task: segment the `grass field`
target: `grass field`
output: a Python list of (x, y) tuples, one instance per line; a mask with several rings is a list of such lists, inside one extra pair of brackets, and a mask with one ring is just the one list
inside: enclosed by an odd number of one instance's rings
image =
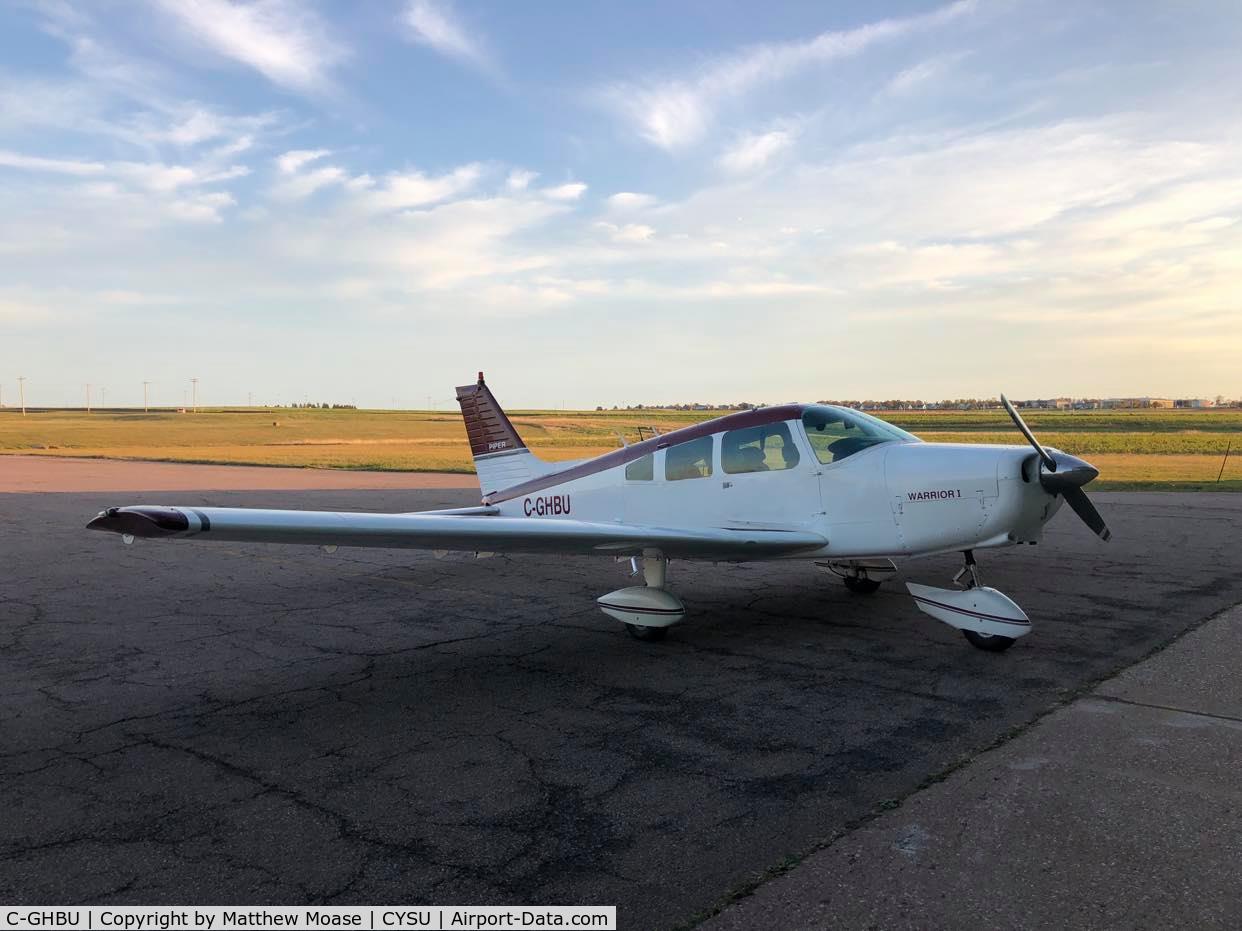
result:
[[(203, 410), (197, 413), (69, 410), (21, 413), (10, 409), (0, 411), (0, 454), (35, 453), (45, 455), (379, 470), (471, 472), (472, 468), (460, 415), (442, 412), (322, 410)], [(1096, 488), (1129, 488), (1242, 490), (1242, 410), (1033, 412), (1023, 414), (1043, 443), (1089, 458), (1102, 472)], [(538, 455), (554, 460), (593, 456), (619, 446), (619, 436), (635, 441), (639, 427), (653, 425), (666, 432), (725, 412), (623, 411), (593, 412), (510, 411), (510, 415), (523, 438)], [(930, 442), (1021, 443), (1021, 438), (1002, 411), (972, 412), (890, 412), (885, 418)], [(1231, 447), (1221, 483), (1215, 481)]]

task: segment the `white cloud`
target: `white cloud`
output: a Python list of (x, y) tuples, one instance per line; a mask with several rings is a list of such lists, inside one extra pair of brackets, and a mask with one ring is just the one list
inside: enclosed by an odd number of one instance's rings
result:
[(115, 176), (151, 191), (166, 193), (188, 186), (201, 186), (220, 183), (249, 175), (249, 168), (239, 165), (217, 168), (207, 163), (195, 166), (179, 165), (167, 165), (160, 163), (120, 162), (109, 167)]
[(625, 211), (638, 210), (652, 206), (657, 202), (656, 198), (649, 194), (633, 192), (619, 192), (607, 198), (609, 208), (616, 211)]
[(616, 98), (629, 113), (631, 119), (638, 124), (639, 133), (647, 142), (667, 150), (679, 148), (699, 140), (705, 133), (710, 122), (712, 103), (706, 90), (677, 83), (671, 83), (643, 89), (628, 87), (617, 92)]
[(346, 182), (349, 177), (343, 168), (329, 165), (306, 172), (296, 172), (278, 182), (271, 190), (272, 196), (280, 200), (289, 201), (300, 200), (310, 196), (321, 189)]
[(223, 192), (211, 192), (174, 200), (168, 206), (168, 213), (175, 218), (192, 222), (220, 223), (222, 219), (221, 212), (224, 208), (236, 205), (236, 201), (230, 194)]
[(352, 176), (338, 165), (325, 165), (308, 171), (304, 168), (329, 154), (327, 150), (293, 150), (278, 157), (275, 162), (282, 176), (271, 190), (272, 197), (288, 201), (301, 200), (324, 188), (340, 185), (347, 194), (351, 206), (364, 212), (380, 213), (421, 207), (451, 199), (473, 188), (482, 174), (482, 167), (477, 162), (461, 166), (444, 175), (430, 177), (421, 171), (392, 172), (377, 180), (368, 174)]
[(0, 127), (7, 129), (37, 127), (45, 127), (73, 129), (89, 124), (105, 106), (103, 91), (85, 81), (35, 79), (7, 72), (0, 75)]
[(748, 173), (763, 167), (775, 156), (789, 148), (793, 144), (794, 136), (790, 131), (775, 130), (770, 132), (749, 134), (738, 139), (720, 155), (718, 163), (725, 171), (736, 174)]
[(308, 230), (290, 230), (288, 240), (281, 243), (311, 264), (329, 263), (339, 268), (352, 269), (351, 276), (364, 270), (379, 284), (406, 292), (424, 289), (441, 290), (476, 281), (484, 286), (502, 284), (518, 276), (557, 264), (561, 261), (529, 247), (518, 246), (513, 240), (567, 209), (563, 206), (529, 198), (481, 197), (451, 201), (424, 209), (368, 216), (367, 222), (356, 227), (348, 242), (342, 243), (337, 223), (325, 221)]
[(277, 85), (300, 92), (323, 92), (331, 87), (329, 71), (347, 55), (344, 47), (330, 37), (326, 26), (307, 5), (283, 0), (255, 0), (249, 3), (233, 2), (229, 0), (154, 0), (167, 14), (176, 19), (197, 42), (218, 54), (253, 68)]
[(280, 172), (287, 174), (292, 174), (297, 172), (308, 163), (322, 158), (331, 152), (326, 149), (318, 149), (314, 150), (294, 150), (288, 151), (279, 156), (275, 160), (276, 165)]
[(171, 192), (180, 187), (192, 184), (198, 180), (198, 176), (194, 170), (186, 166), (176, 165), (172, 166), (156, 163), (133, 163), (127, 162), (116, 165), (116, 173), (142, 187), (157, 192)]
[(547, 198), (558, 201), (573, 201), (579, 199), (587, 189), (587, 184), (579, 182), (573, 182), (542, 189), (541, 193)]
[(421, 207), (450, 199), (473, 188), (481, 175), (481, 166), (475, 162), (459, 167), (448, 174), (437, 176), (428, 176), (418, 171), (390, 173), (377, 185), (367, 177), (357, 179), (355, 187), (360, 190), (359, 203), (367, 209), (380, 212)]
[(1189, 223), (1188, 226), (1196, 231), (1213, 232), (1227, 228), (1238, 222), (1237, 218), (1220, 216), (1214, 216), (1206, 219)]
[(70, 159), (54, 159), (23, 155), (9, 151), (0, 150), (0, 166), (32, 171), (74, 175), (85, 175), (100, 174), (106, 171), (106, 166), (98, 162), (88, 162)]
[(932, 57), (900, 72), (889, 83), (887, 89), (889, 93), (898, 96), (908, 96), (923, 90), (929, 85), (943, 78), (955, 64), (966, 56), (963, 52)]
[(430, 0), (411, 0), (403, 16), (413, 41), (427, 46), (442, 54), (486, 71), (494, 69), (491, 60), (479, 38), (471, 36), (453, 14), (450, 6)]
[(192, 146), (222, 135), (224, 131), (221, 121), (214, 113), (201, 109), (197, 109), (183, 119), (171, 126), (166, 134), (169, 141), (181, 146)]
[(655, 233), (654, 229), (647, 225), (634, 223), (619, 225), (603, 221), (595, 223), (596, 227), (606, 232), (612, 241), (620, 243), (641, 243), (651, 240)]
[(533, 181), (538, 177), (538, 173), (533, 171), (519, 169), (515, 169), (510, 172), (505, 185), (512, 191), (517, 191), (526, 190)]
[(958, 0), (931, 12), (901, 19), (885, 19), (847, 30), (824, 32), (810, 39), (752, 46), (701, 66), (695, 75), (658, 82), (623, 83), (603, 90), (602, 98), (632, 121), (641, 138), (652, 144), (671, 151), (698, 142), (707, 131), (717, 107), (726, 99), (742, 96), (764, 85), (782, 80), (805, 68), (860, 54), (880, 42), (896, 39), (942, 25), (962, 17), (974, 9), (977, 0)]

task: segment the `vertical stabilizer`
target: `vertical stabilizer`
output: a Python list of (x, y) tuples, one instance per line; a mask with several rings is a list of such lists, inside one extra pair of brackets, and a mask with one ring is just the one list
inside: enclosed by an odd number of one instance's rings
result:
[(479, 372), (477, 384), (457, 387), (457, 399), (462, 411), (481, 491), (485, 495), (530, 479), (545, 471), (544, 464), (531, 453), (485, 383), (483, 373)]

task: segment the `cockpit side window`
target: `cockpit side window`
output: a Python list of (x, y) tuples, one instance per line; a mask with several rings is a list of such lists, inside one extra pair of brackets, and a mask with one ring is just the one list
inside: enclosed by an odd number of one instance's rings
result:
[(625, 477), (627, 481), (652, 481), (654, 476), (654, 454), (649, 454), (631, 462), (625, 467)]
[(918, 442), (917, 437), (874, 417), (852, 409), (823, 405), (807, 407), (802, 418), (807, 437), (819, 462), (826, 464), (840, 461), (867, 448), (889, 442)]
[(707, 477), (712, 474), (713, 437), (708, 436), (667, 448), (665, 455), (665, 478), (669, 481)]
[(721, 459), (724, 472), (730, 474), (791, 469), (798, 464), (799, 454), (787, 424), (775, 423), (726, 432), (723, 436)]

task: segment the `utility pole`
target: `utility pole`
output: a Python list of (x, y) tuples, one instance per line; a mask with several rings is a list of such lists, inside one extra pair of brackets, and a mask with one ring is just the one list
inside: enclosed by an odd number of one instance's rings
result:
[(252, 392), (248, 392), (248, 401), (247, 406), (248, 408), (253, 407), (253, 396)]
[(88, 382), (85, 387), (86, 387), (86, 410), (88, 414), (91, 412), (91, 386)]
[(101, 387), (101, 408), (106, 408), (106, 387)]
[(144, 399), (144, 413), (149, 411), (148, 396), (148, 390), (150, 383), (149, 381), (143, 381)]
[(24, 385), (25, 377), (18, 376), (20, 399), (22, 414), (24, 417), (26, 414), (26, 409), (24, 397)]
[(192, 408), (193, 412), (197, 413), (197, 385), (199, 380), (195, 377), (190, 379), (192, 386)]

